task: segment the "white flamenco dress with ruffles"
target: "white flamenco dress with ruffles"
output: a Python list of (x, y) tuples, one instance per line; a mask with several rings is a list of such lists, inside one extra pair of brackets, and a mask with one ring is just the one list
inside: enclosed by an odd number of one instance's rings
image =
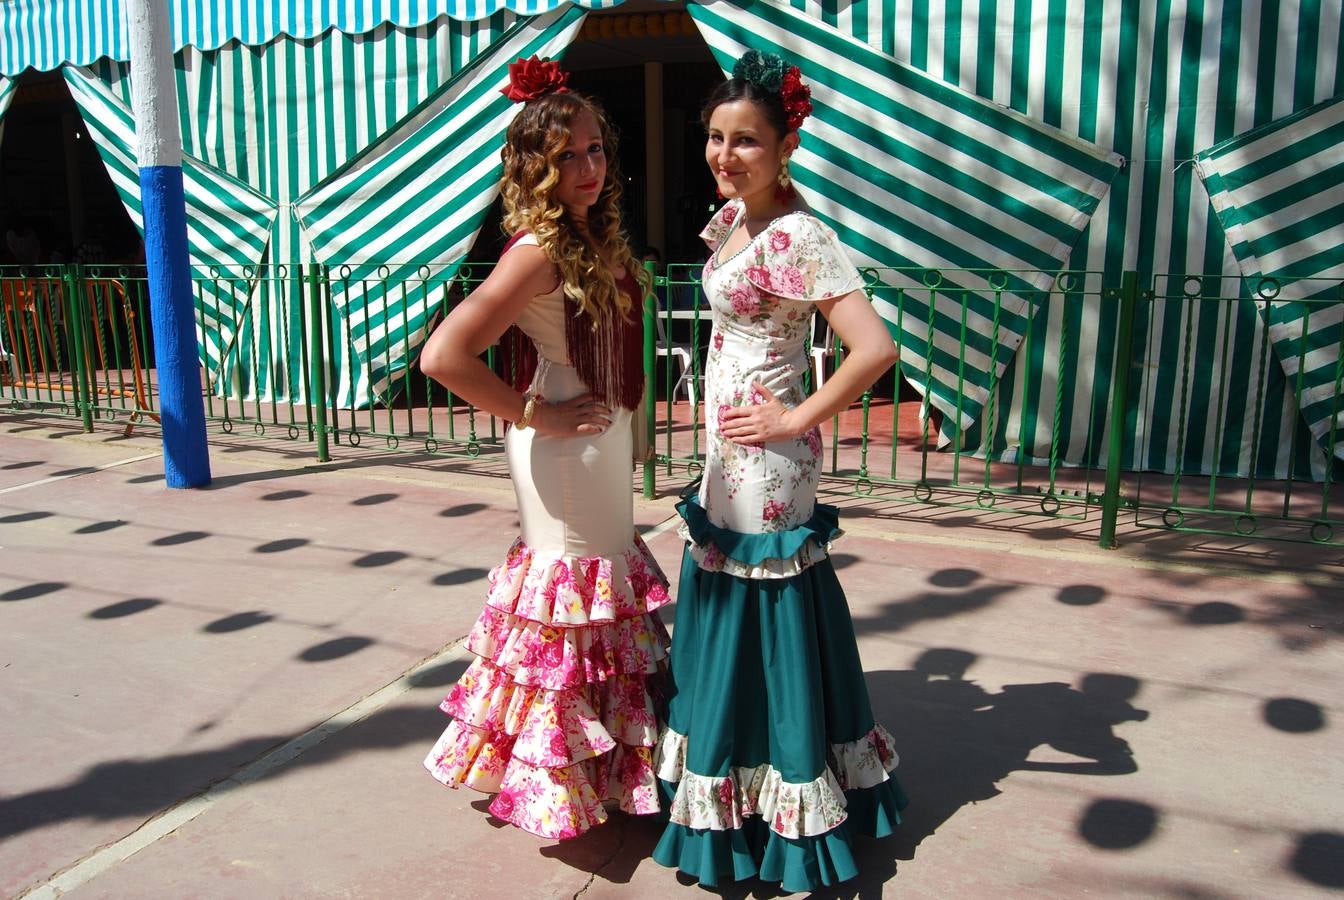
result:
[(819, 430), (764, 446), (740, 446), (719, 434), (720, 417), (730, 408), (766, 402), (759, 383), (791, 407), (803, 402), (806, 345), (816, 301), (843, 296), (863, 285), (831, 229), (804, 211), (782, 216), (727, 259), (718, 251), (739, 224), (740, 200), (725, 205), (702, 233), (712, 253), (702, 277), (714, 320), (706, 376), (707, 455), (701, 489), (678, 506), (687, 543), (680, 577), (669, 686), (668, 723), (657, 750), (658, 775), (671, 818), (653, 855), (656, 861), (694, 876), (705, 886), (753, 877), (779, 882), (786, 891), (808, 891), (856, 876), (850, 835), (883, 836), (896, 826), (906, 799), (892, 774), (897, 762), (891, 735), (874, 722), (847, 604), (829, 556), (829, 543), (840, 535), (836, 508), (815, 503), (822, 448)]
[[(634, 529), (631, 496), (631, 411), (617, 408), (611, 425), (602, 435), (560, 438), (513, 427), (506, 436), (506, 451), (520, 515), (521, 535), (491, 574), (485, 607), (466, 643), (476, 658), (440, 706), (453, 719), (424, 762), (439, 782), (497, 794), (489, 808), (494, 815), (542, 838), (572, 839), (608, 817), (602, 801), (615, 800), (623, 811), (641, 815), (660, 811), (651, 755), (657, 741), (656, 684), (666, 666), (668, 636), (655, 610), (668, 602), (667, 580)], [(565, 355), (564, 300), (559, 290), (533, 300), (516, 324), (537, 346), (539, 361), (532, 389), (557, 403), (587, 392)], [(536, 243), (527, 235), (517, 243)]]

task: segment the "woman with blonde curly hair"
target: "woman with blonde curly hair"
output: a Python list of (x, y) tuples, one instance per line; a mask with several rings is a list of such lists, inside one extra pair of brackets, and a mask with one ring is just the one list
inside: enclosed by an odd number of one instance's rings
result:
[[(434, 332), (421, 355), (421, 370), (480, 409), (513, 422), (505, 446), (520, 513), (521, 535), (490, 575), (487, 603), (467, 642), (477, 658), (440, 706), (454, 718), (424, 762), (436, 780), (498, 794), (489, 807), (496, 816), (545, 839), (573, 838), (606, 819), (605, 800), (630, 813), (655, 813), (659, 807), (651, 760), (661, 718), (655, 710), (653, 684), (665, 667), (667, 635), (655, 609), (669, 601), (666, 578), (634, 530), (631, 489), (632, 413), (643, 394), (641, 300), (645, 286), (620, 222), (621, 181), (613, 158), (616, 140), (597, 103), (564, 87), (567, 76), (555, 63), (534, 58), (511, 64), (507, 96), (524, 104), (507, 131), (502, 186), (505, 230), (513, 234), (492, 273)], [(497, 376), (480, 357), (514, 325), (535, 352), (536, 365), (521, 392)]]

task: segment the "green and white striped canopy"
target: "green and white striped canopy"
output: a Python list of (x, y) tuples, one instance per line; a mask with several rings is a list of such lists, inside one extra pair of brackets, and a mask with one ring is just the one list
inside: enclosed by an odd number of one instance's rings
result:
[[(332, 272), (333, 304), (346, 321), (357, 360), (341, 391), (339, 403), (363, 402), (370, 394), (385, 397), (392, 376), (406, 368), (425, 336), (439, 300), (433, 289), (452, 279), (465, 258), (498, 191), (504, 133), (518, 108), (499, 91), (507, 82), (507, 65), (520, 57), (560, 55), (573, 38), (587, 12), (574, 6), (518, 22), (399, 124), (295, 203), (300, 224), (319, 261), (339, 267)], [(408, 296), (404, 285), (415, 285)]]
[[(211, 373), (218, 373), (231, 346), (255, 283), (250, 273), (264, 260), (277, 210), (274, 204), (236, 179), (190, 155), (183, 154), (183, 174), (189, 250), (197, 287), (196, 305), (198, 338), (205, 364)], [(129, 109), (103, 79), (83, 67), (65, 66), (62, 72), (114, 185), (135, 226), (144, 234), (134, 121)]]
[(1268, 322), (1270, 340), (1286, 378), (1300, 386), (1301, 412), (1314, 436), (1344, 459), (1344, 413), (1336, 401), (1344, 358), (1344, 301), (1344, 279), (1344, 96), (1304, 110), (1221, 143), (1196, 155), (1196, 166), (1252, 294)]
[[(571, 4), (592, 10), (616, 6), (623, 0), (357, 0), (164, 0), (169, 13), (172, 47), (176, 52), (191, 46), (199, 51), (216, 50), (233, 42), (258, 47), (283, 36), (302, 41), (320, 37), (333, 29), (346, 34), (364, 34), (386, 24), (403, 30), (430, 26), (442, 17), (471, 22), (503, 13), (524, 16), (538, 15)], [(130, 43), (125, 0), (0, 0), (0, 74), (14, 75), (30, 67), (47, 70), (66, 64), (91, 65), (100, 59), (128, 60)]]
[[(241, 180), (283, 212), (274, 222), (268, 247), (266, 276), (254, 289), (233, 345), (228, 391), (258, 399), (305, 399), (302, 366), (306, 296), (293, 288), (292, 275), (314, 260), (292, 211), (296, 199), (328, 178), (404, 118), (484, 51), (517, 20), (508, 12), (475, 22), (441, 19), (413, 30), (380, 26), (365, 34), (349, 35), (333, 30), (310, 40), (279, 38), (260, 48), (232, 44), (210, 52), (188, 47), (177, 54), (178, 97), (184, 152)], [(130, 101), (129, 66), (105, 59), (93, 68), (127, 106)], [(339, 385), (348, 380), (347, 336), (337, 320), (336, 347), (328, 384)]]
[[(715, 0), (690, 6), (691, 14), (725, 73), (747, 48), (779, 53), (797, 64), (811, 89), (814, 111), (803, 127), (801, 148), (791, 157), (796, 179), (819, 215), (828, 221), (863, 266), (1008, 271), (1005, 284), (991, 284), (989, 277), (965, 270), (937, 290), (884, 273), (873, 303), (900, 342), (902, 371), (953, 419), (960, 409), (962, 427), (976, 420), (989, 396), (989, 386), (1012, 358), (1035, 311), (1029, 296), (1048, 288), (1073, 249), (1123, 161), (1119, 156), (927, 75), (799, 9), (771, 0)], [(958, 359), (965, 303), (967, 357)], [(898, 313), (895, 291), (911, 288)], [(957, 404), (959, 374), (965, 378), (963, 402)], [(997, 329), (994, 324), (996, 292), (1002, 297)]]

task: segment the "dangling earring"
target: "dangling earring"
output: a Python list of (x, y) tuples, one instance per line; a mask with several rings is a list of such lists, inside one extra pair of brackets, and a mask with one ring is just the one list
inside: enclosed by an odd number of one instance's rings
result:
[(777, 178), (777, 184), (775, 195), (777, 200), (786, 203), (792, 200), (797, 196), (796, 191), (793, 187), (788, 165), (790, 160), (786, 156), (781, 158), (780, 168)]

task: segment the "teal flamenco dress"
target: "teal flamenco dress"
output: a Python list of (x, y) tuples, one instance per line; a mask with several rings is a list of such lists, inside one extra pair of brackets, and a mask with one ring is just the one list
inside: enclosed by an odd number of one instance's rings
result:
[(672, 650), (670, 710), (654, 763), (671, 820), (654, 852), (655, 861), (695, 877), (706, 887), (754, 877), (780, 883), (785, 891), (811, 891), (858, 875), (851, 849), (851, 835), (886, 836), (898, 823), (907, 799), (891, 773), (897, 762), (891, 735), (873, 720), (849, 611), (826, 547), (839, 533), (836, 508), (819, 504), (805, 523), (784, 531), (748, 535), (714, 525), (695, 497), (678, 505), (689, 542), (684, 555)]
[(809, 343), (818, 301), (840, 298), (862, 288), (863, 280), (829, 227), (804, 210), (771, 221), (730, 256), (721, 251), (744, 219), (740, 199), (721, 207), (701, 234), (711, 252), (701, 278), (713, 319), (705, 379), (706, 458), (699, 494), (679, 504), (685, 547), (673, 635), (668, 719), (653, 762), (670, 821), (654, 853), (655, 861), (693, 876), (706, 886), (754, 877), (779, 882), (787, 891), (808, 891), (857, 876), (850, 845), (853, 833), (887, 836), (897, 824), (906, 799), (890, 774), (897, 762), (892, 737), (873, 720), (848, 608), (828, 552), (839, 531), (835, 508), (814, 503), (821, 470), (822, 440), (818, 429), (763, 445), (741, 445), (722, 435), (721, 422), (731, 409), (767, 403), (771, 394), (790, 408), (804, 402)]

